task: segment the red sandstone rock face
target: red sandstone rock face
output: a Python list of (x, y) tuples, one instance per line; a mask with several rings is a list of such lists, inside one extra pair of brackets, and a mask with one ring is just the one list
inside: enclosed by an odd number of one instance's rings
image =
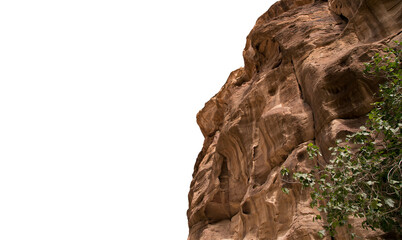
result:
[[(312, 141), (324, 151), (324, 161), (328, 160), (330, 154), (326, 150), (335, 140), (358, 128), (365, 120), (364, 116), (369, 110), (380, 79), (369, 79), (362, 74), (363, 63), (368, 62), (373, 54), (392, 40), (401, 39), (402, 17), (402, 4), (400, 0), (331, 0), (327, 1), (301, 0), (283, 0), (273, 5), (265, 14), (261, 16), (247, 38), (246, 46), (243, 53), (245, 66), (231, 73), (226, 83), (217, 95), (213, 97), (197, 115), (197, 121), (205, 138), (204, 146), (196, 161), (189, 196), (188, 218), (190, 230), (189, 239), (319, 239), (316, 233), (321, 229), (321, 222), (311, 221), (317, 212), (309, 207), (309, 194), (298, 185), (285, 183), (280, 175), (280, 169), (285, 166), (293, 171), (310, 171), (315, 163), (308, 159), (306, 145)], [(379, 234), (361, 230), (355, 220), (356, 232), (368, 239), (376, 239)], [(280, 189), (285, 186), (291, 190), (287, 196)], [(341, 230), (337, 239), (348, 239)]]

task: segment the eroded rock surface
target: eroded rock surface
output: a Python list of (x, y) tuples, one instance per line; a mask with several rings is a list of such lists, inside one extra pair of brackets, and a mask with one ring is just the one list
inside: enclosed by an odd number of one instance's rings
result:
[[(321, 230), (322, 222), (312, 221), (317, 212), (309, 207), (309, 193), (295, 184), (288, 184), (280, 175), (280, 168), (285, 167), (294, 171), (310, 171), (315, 163), (308, 159), (306, 148), (311, 141), (324, 150), (324, 161), (328, 161), (330, 155), (326, 150), (337, 139), (356, 129), (363, 124), (374, 100), (373, 96), (381, 79), (369, 78), (362, 74), (363, 63), (369, 61), (372, 55), (394, 40), (401, 40), (402, 16), (402, 4), (400, 0), (331, 0), (327, 1), (311, 0), (282, 0), (273, 5), (265, 14), (261, 16), (247, 38), (246, 46), (243, 53), (245, 66), (231, 73), (225, 85), (205, 106), (197, 115), (197, 121), (205, 138), (204, 145), (196, 161), (189, 196), (188, 222), (190, 229), (189, 239), (299, 239), (319, 239), (317, 231)], [(359, 222), (355, 221), (355, 231), (366, 239), (380, 239), (380, 233), (365, 231), (359, 228)], [(340, 231), (336, 239), (348, 239), (346, 234)], [(281, 191), (282, 187), (290, 188), (290, 193), (286, 194)]]

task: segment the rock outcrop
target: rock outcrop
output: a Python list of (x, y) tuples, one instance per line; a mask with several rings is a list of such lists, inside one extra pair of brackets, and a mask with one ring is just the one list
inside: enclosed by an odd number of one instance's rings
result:
[[(248, 36), (243, 54), (245, 66), (232, 72), (224, 86), (205, 106), (197, 115), (197, 121), (205, 138), (204, 145), (196, 161), (189, 196), (188, 222), (190, 227), (189, 240), (204, 239), (319, 239), (317, 232), (322, 229), (322, 222), (311, 220), (318, 213), (309, 206), (309, 193), (296, 184), (288, 184), (280, 175), (280, 169), (285, 166), (292, 171), (310, 171), (315, 163), (309, 159), (306, 149), (308, 143), (313, 142), (325, 152), (322, 161), (329, 160), (329, 153), (325, 151), (334, 141), (357, 129), (365, 120), (365, 115), (369, 112), (380, 80), (362, 75), (363, 63), (370, 61), (372, 55), (394, 40), (401, 40), (402, 18), (402, 2), (398, 0), (280, 0), (257, 20), (256, 24)], [(355, 231), (366, 239), (380, 239), (380, 233), (361, 230), (358, 220), (354, 221)], [(348, 239), (342, 228), (336, 239)], [(285, 186), (291, 190), (287, 195), (280, 190)]]

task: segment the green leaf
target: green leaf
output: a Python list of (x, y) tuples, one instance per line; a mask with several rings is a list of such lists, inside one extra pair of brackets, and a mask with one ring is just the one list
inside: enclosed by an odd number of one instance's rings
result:
[(395, 203), (392, 199), (389, 198), (385, 200), (385, 205), (386, 203), (389, 207), (393, 208)]
[(326, 235), (326, 234), (325, 230), (320, 230), (322, 231), (318, 231), (318, 234), (320, 238), (324, 238)]
[(289, 170), (285, 167), (283, 168), (282, 168), (280, 172), (282, 176), (286, 176), (289, 175)]
[(290, 192), (288, 188), (284, 188), (280, 189), (286, 194), (290, 194), (288, 193)]

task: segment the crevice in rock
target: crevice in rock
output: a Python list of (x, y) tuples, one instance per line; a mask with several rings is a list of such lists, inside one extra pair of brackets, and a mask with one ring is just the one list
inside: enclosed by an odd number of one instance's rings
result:
[(294, 63), (293, 58), (291, 58), (291, 63), (293, 70), (298, 86), (300, 92), (300, 96), (303, 101), (307, 104), (311, 111), (312, 117), (312, 123), (313, 127), (314, 137), (312, 140), (314, 143), (315, 144), (316, 139), (316, 135), (315, 118), (313, 109), (309, 103), (304, 98), (303, 91), (301, 85), (301, 83), (297, 74), (297, 72)]
[(277, 68), (281, 65), (282, 61), (282, 59), (279, 59), (277, 63), (275, 63), (273, 67), (272, 68), (272, 69), (276, 69)]
[(402, 3), (401, 1), (397, 2), (395, 4), (388, 8), (387, 9), (388, 12), (391, 11)]
[(220, 173), (218, 177), (219, 181), (219, 190), (215, 194), (212, 200), (206, 204), (205, 211), (205, 215), (210, 223), (214, 223), (225, 219), (229, 219), (232, 217), (230, 212), (229, 189), (229, 173), (227, 159), (223, 157)]
[[(222, 162), (221, 171), (220, 176), (219, 174), (220, 188), (222, 190), (227, 190), (229, 187), (229, 173), (227, 165), (227, 161), (225, 158)], [(228, 191), (226, 191), (225, 197), (227, 197), (226, 199), (228, 200)]]
[(302, 98), (304, 101), (303, 93), (302, 89), (301, 84), (297, 75), (297, 74), (294, 64), (293, 59), (291, 59), (291, 62), (293, 70), (298, 86), (300, 93), (301, 100)]
[(349, 19), (342, 14), (339, 15), (341, 19), (347, 23), (349, 22)]

